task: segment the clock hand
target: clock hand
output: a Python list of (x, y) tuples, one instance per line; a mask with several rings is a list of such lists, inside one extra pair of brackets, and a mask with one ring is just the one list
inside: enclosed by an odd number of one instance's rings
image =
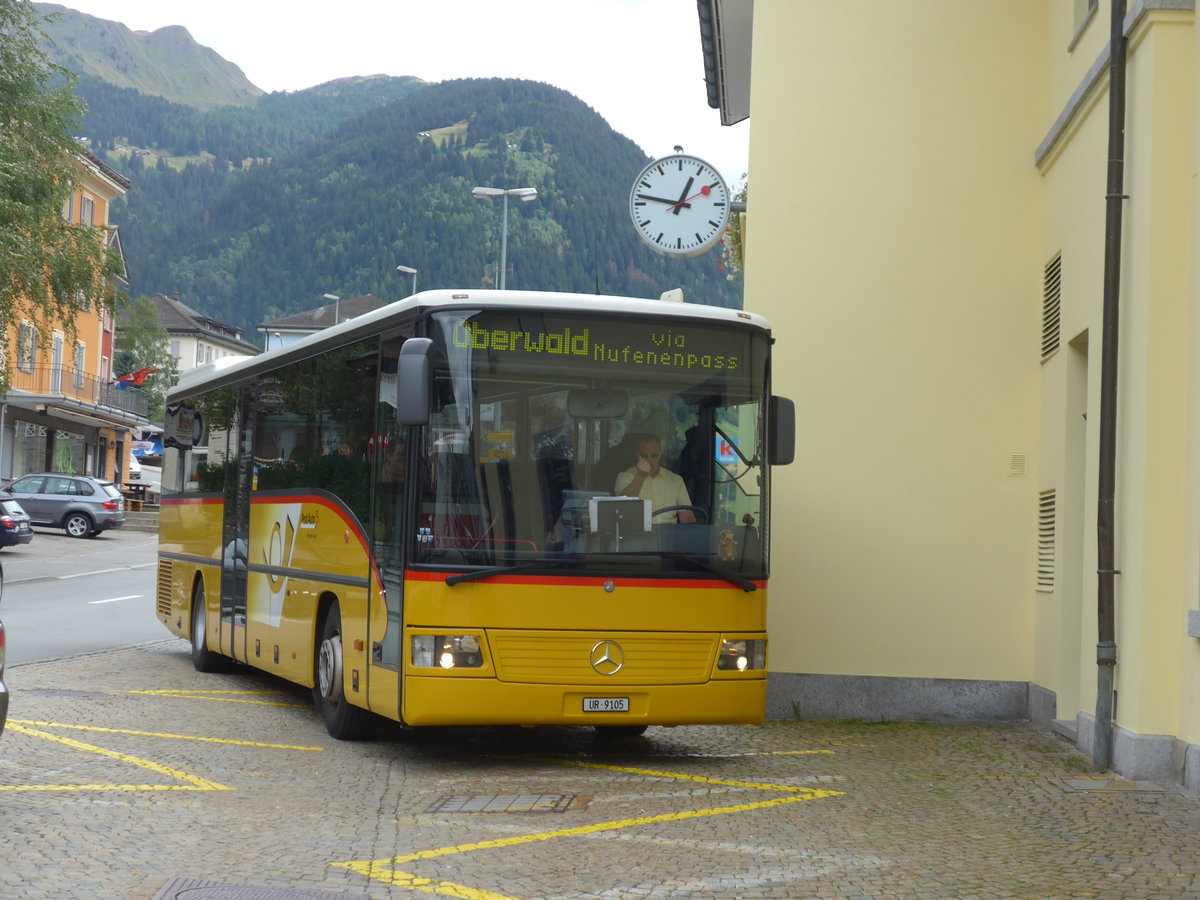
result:
[(637, 194), (636, 197), (640, 199), (662, 203), (671, 206), (677, 205), (677, 202), (673, 200), (649, 195), (643, 194)]
[(712, 191), (712, 187), (708, 185), (704, 185), (699, 192), (685, 199), (681, 198), (680, 202), (669, 208), (677, 214), (680, 207), (685, 207), (690, 208), (690, 201), (700, 196), (708, 196)]
[[(687, 195), (695, 179), (694, 176), (689, 178), (682, 191), (677, 202), (669, 210), (678, 216), (681, 207), (687, 202)], [(688, 205), (690, 209), (690, 202)]]

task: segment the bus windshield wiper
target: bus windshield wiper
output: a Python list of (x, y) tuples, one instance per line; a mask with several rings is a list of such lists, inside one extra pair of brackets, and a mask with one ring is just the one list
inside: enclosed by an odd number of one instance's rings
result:
[(487, 578), (496, 575), (559, 567), (563, 561), (548, 559), (530, 560), (507, 566), (494, 566), (447, 576), (444, 583), (451, 587), (461, 583)]
[(716, 576), (740, 588), (745, 592), (753, 592), (758, 589), (757, 584), (734, 573), (722, 570), (714, 566), (703, 558), (680, 552), (669, 552), (653, 551), (651, 552), (632, 552), (613, 554), (618, 557), (647, 556), (670, 559), (683, 560), (694, 564), (699, 568)]
[(701, 558), (682, 554), (674, 554), (673, 558), (683, 559), (694, 564), (698, 567), (727, 581), (748, 593), (758, 589), (755, 583), (736, 574), (719, 569)]
[[(452, 587), (462, 583), (483, 579), (499, 575), (558, 569), (574, 561), (570, 560), (540, 559), (542, 560), (529, 560), (509, 566), (494, 566), (446, 576), (445, 585)], [(702, 558), (682, 553), (644, 553), (632, 552), (616, 554), (620, 557), (645, 556), (684, 560), (707, 572), (724, 580), (746, 592), (755, 592), (758, 588), (755, 582), (730, 572), (717, 568)]]

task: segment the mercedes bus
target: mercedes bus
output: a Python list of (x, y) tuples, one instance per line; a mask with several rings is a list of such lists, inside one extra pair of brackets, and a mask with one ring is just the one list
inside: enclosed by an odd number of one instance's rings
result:
[[(253, 358), (225, 358), (184, 374), (168, 396), (164, 439), (156, 611), (168, 629), (191, 643), (192, 662), (204, 672), (245, 664), (310, 688), (332, 736), (361, 738), (377, 715), (412, 727), (442, 725), (587, 725), (605, 734), (640, 734), (649, 725), (761, 722), (765, 712), (771, 469), (792, 459), (795, 427), (792, 403), (771, 393), (772, 333), (766, 320), (749, 312), (678, 302), (570, 294), (439, 290), (414, 295)], [(664, 509), (618, 485), (622, 473), (638, 467), (639, 450), (657, 444), (661, 467), (684, 482), (684, 501)]]

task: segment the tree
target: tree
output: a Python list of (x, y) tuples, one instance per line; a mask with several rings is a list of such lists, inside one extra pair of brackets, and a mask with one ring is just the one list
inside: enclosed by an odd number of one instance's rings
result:
[[(73, 339), (79, 296), (112, 309), (116, 300), (106, 277), (117, 272), (118, 259), (106, 259), (104, 228), (66, 223), (61, 212), (80, 181), (83, 152), (73, 135), (85, 105), (74, 93), (75, 75), (50, 61), (40, 43), (46, 39), (39, 24), (45, 20), (28, 0), (0, 0), (0, 342), (11, 323), (25, 315), (60, 328)], [(7, 389), (11, 354), (7, 354), (0, 375), (0, 390)], [(39, 328), (39, 333), (49, 334), (51, 328)]]
[(143, 297), (125, 306), (122, 311), (113, 363), (114, 371), (119, 377), (147, 369), (158, 369), (149, 376), (141, 387), (148, 394), (148, 417), (151, 422), (162, 423), (164, 419), (166, 392), (178, 379), (177, 360), (170, 354), (168, 333), (162, 325), (157, 305), (153, 298)]

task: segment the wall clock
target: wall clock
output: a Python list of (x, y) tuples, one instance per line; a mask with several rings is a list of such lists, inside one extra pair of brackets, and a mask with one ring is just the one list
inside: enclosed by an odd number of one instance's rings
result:
[(730, 200), (727, 185), (715, 168), (697, 157), (677, 153), (651, 162), (639, 174), (630, 193), (629, 207), (632, 220), (641, 239), (657, 252), (670, 256), (687, 257), (703, 253), (717, 243), (726, 228), (730, 211)]

